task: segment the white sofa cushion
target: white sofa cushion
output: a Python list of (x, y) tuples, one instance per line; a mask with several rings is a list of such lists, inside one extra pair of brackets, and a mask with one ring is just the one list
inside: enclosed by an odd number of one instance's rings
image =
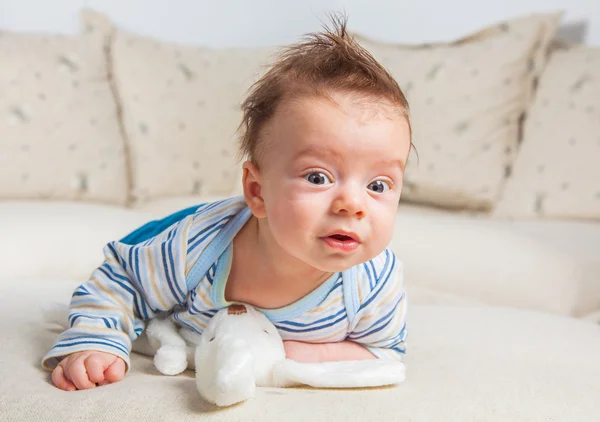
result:
[(407, 287), (412, 285), (496, 306), (508, 306), (582, 317), (600, 309), (600, 284), (597, 279), (600, 272), (600, 256), (597, 249), (600, 244), (600, 224), (576, 222), (545, 222), (541, 221), (519, 222), (491, 219), (485, 216), (444, 213), (418, 207), (403, 205), (399, 210), (392, 247), (405, 266)]
[(560, 18), (560, 13), (527, 16), (487, 28), (466, 38), (450, 44), (434, 44), (422, 47), (381, 43), (361, 38), (361, 43), (384, 65), (389, 69), (404, 90), (410, 103), (413, 132), (419, 159), (413, 154), (406, 169), (403, 200), (454, 208), (491, 209), (497, 198), (507, 170), (514, 160), (517, 147), (520, 119), (530, 103), (534, 81), (544, 69), (547, 48), (554, 34)]
[(3, 31), (0, 35), (0, 162), (0, 199), (52, 199), (92, 201), (124, 205), (127, 198), (128, 183), (124, 140), (121, 135), (116, 105), (109, 82), (105, 46), (105, 34), (98, 30), (74, 36), (23, 34)]
[(546, 69), (540, 80), (536, 99), (529, 113), (525, 124), (523, 141), (513, 171), (495, 213), (499, 216), (524, 217), (600, 219), (600, 48), (580, 46), (554, 52)]
[(135, 354), (132, 360), (132, 369), (122, 382), (96, 389), (72, 393), (60, 391), (51, 385), (49, 373), (41, 369), (40, 358), (52, 346), (59, 331), (57, 325), (44, 320), (43, 309), (55, 302), (67, 303), (78, 281), (54, 281), (46, 279), (12, 282), (6, 279), (0, 282), (0, 328), (4, 343), (0, 351), (0, 406), (4, 420), (84, 420), (262, 421), (391, 421), (404, 417), (418, 421), (501, 421), (534, 420), (591, 421), (597, 419), (600, 390), (600, 326), (580, 321), (529, 312), (503, 309), (411, 306), (408, 317), (409, 326), (406, 382), (395, 388), (356, 390), (271, 389), (258, 388), (255, 398), (241, 405), (219, 410), (203, 401), (198, 394), (191, 370), (174, 377), (160, 375), (154, 368), (151, 358)]
[(237, 131), (242, 115), (240, 107), (246, 92), (264, 69), (260, 66), (267, 64), (271, 48), (217, 50), (164, 42), (116, 30), (112, 50), (114, 75), (123, 113), (123, 122), (131, 155), (133, 200), (138, 202), (164, 197), (187, 195), (230, 195), (238, 188), (241, 172), (237, 157)]
[(93, 270), (103, 262), (103, 248), (107, 242), (121, 238), (136, 228), (153, 219), (156, 214), (129, 210), (120, 207), (68, 202), (6, 201), (0, 203), (0, 254), (2, 261), (0, 268), (0, 279), (19, 279), (35, 277), (87, 280)]

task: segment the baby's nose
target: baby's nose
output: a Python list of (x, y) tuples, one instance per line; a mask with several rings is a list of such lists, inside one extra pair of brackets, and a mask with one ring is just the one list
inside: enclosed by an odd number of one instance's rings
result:
[(364, 218), (366, 215), (366, 210), (362, 199), (360, 194), (351, 192), (345, 192), (333, 201), (333, 212), (337, 214), (345, 215), (350, 216), (354, 216), (360, 219)]

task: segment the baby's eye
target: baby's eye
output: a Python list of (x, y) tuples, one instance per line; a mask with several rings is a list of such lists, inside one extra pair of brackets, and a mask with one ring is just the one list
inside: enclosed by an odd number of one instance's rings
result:
[(382, 193), (392, 188), (390, 186), (387, 182), (380, 180), (376, 180), (378, 181), (371, 182), (368, 186), (367, 188), (377, 193)]
[(318, 172), (314, 172), (309, 174), (304, 177), (309, 183), (317, 185), (325, 185), (330, 184), (332, 183), (328, 177), (328, 176), (322, 173)]

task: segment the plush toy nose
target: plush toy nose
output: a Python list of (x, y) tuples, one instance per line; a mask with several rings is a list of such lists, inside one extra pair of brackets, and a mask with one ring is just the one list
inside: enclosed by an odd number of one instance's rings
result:
[(228, 312), (227, 310), (228, 315), (240, 315), (245, 314), (247, 313), (247, 309), (245, 305), (241, 304), (235, 304), (230, 306), (229, 305)]

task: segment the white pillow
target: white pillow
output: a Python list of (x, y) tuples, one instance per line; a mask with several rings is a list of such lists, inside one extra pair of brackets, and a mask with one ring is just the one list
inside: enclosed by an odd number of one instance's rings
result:
[(527, 217), (600, 219), (600, 48), (580, 46), (554, 52), (540, 81), (536, 99), (529, 112), (524, 129), (524, 138), (511, 176), (495, 212), (496, 216), (522, 218)]
[(114, 75), (123, 113), (123, 122), (129, 146), (132, 166), (133, 200), (139, 202), (165, 197), (192, 195), (230, 195), (238, 189), (240, 173), (237, 157), (237, 130), (242, 118), (240, 106), (246, 92), (264, 69), (271, 52), (270, 48), (244, 49), (213, 49), (163, 42), (116, 30), (112, 52)]
[(92, 201), (124, 205), (127, 198), (128, 182), (124, 140), (121, 135), (116, 105), (109, 82), (106, 55), (106, 34), (99, 31), (91, 31), (84, 34), (71, 36), (26, 34), (0, 32), (0, 199), (52, 199)]
[(419, 157), (412, 155), (406, 170), (403, 197), (405, 201), (454, 208), (491, 209), (496, 200), (508, 169), (514, 160), (518, 139), (520, 119), (530, 102), (534, 81), (544, 68), (547, 48), (556, 30), (561, 14), (553, 13), (524, 17), (490, 27), (465, 39), (449, 44), (434, 44), (426, 46), (410, 46), (389, 44), (367, 40), (361, 37), (361, 42), (395, 77), (406, 94), (410, 104), (414, 141)]

